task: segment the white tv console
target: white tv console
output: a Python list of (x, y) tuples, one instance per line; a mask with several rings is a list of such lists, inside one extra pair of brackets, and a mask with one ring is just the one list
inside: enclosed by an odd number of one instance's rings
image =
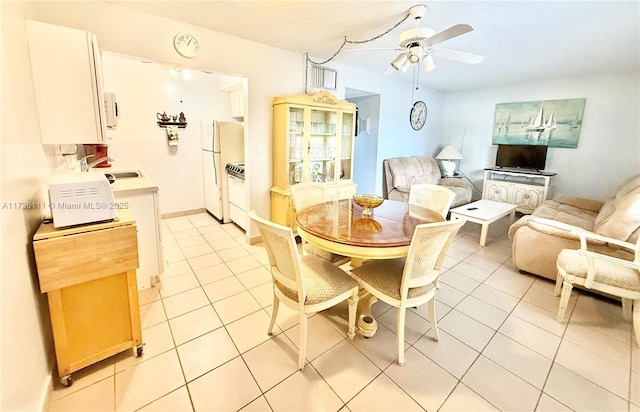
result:
[(529, 215), (540, 203), (546, 199), (549, 192), (551, 178), (557, 174), (549, 172), (523, 171), (519, 171), (511, 169), (497, 168), (486, 168), (484, 174), (484, 180), (482, 198), (495, 201), (517, 205), (516, 210)]

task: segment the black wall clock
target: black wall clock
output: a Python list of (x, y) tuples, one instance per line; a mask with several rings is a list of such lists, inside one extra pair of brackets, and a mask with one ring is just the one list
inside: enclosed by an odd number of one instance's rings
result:
[(426, 122), (427, 116), (427, 108), (426, 104), (422, 101), (416, 101), (411, 109), (410, 114), (410, 124), (414, 130), (419, 130), (423, 127)]

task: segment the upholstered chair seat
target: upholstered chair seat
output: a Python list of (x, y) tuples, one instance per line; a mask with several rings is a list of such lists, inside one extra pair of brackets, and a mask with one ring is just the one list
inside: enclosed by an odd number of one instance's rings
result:
[[(573, 233), (580, 239), (580, 249), (564, 249), (559, 252), (556, 265), (558, 272), (555, 293), (561, 296), (558, 314), (558, 321), (563, 321), (570, 296), (572, 288), (576, 285), (608, 295), (621, 298), (623, 315), (626, 320), (632, 320), (635, 333), (636, 342), (640, 347), (640, 239), (634, 244), (607, 237), (596, 235), (586, 231), (577, 231)], [(589, 250), (588, 240), (592, 242), (604, 243), (617, 248), (623, 248), (635, 254), (633, 261), (621, 259)]]
[(304, 370), (307, 341), (307, 314), (314, 313), (327, 309), (347, 299), (349, 305), (348, 314), (349, 321), (347, 334), (350, 339), (355, 338), (355, 321), (357, 305), (359, 299), (358, 290), (358, 285), (344, 270), (328, 261), (313, 255), (300, 256), (296, 242), (291, 228), (274, 223), (260, 217), (253, 210), (248, 213), (249, 218), (258, 228), (264, 242), (268, 255), (273, 284), (273, 305), (270, 324), (267, 332), (271, 335), (276, 321), (280, 301), (298, 312), (300, 324), (298, 366), (300, 370)]
[(359, 285), (378, 299), (397, 308), (397, 330), (398, 364), (404, 365), (404, 340), (406, 309), (427, 303), (433, 338), (439, 340), (435, 311), (436, 282), (439, 275), (442, 262), (450, 245), (460, 228), (466, 222), (463, 220), (441, 222), (424, 224), (416, 226), (406, 258), (382, 260), (371, 260), (351, 270), (352, 275)]

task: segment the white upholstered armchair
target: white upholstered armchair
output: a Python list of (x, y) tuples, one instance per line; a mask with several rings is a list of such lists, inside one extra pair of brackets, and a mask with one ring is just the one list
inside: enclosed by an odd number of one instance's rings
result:
[[(580, 249), (563, 249), (559, 254), (557, 260), (558, 273), (555, 294), (561, 296), (560, 304), (557, 317), (559, 321), (563, 321), (573, 284), (621, 298), (623, 315), (626, 320), (632, 319), (637, 345), (640, 346), (640, 239), (634, 244), (584, 231), (577, 231), (573, 233), (580, 238)], [(634, 260), (630, 261), (599, 253), (590, 250), (587, 240), (601, 242), (615, 247), (622, 248), (634, 253)]]

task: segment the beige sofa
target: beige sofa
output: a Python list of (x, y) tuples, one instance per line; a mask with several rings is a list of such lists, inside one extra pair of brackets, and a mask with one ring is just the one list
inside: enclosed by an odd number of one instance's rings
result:
[(414, 184), (437, 184), (451, 189), (455, 194), (454, 200), (451, 206), (452, 208), (469, 203), (472, 197), (472, 191), (470, 183), (464, 179), (454, 178), (441, 178), (441, 173), (436, 161), (432, 157), (422, 156), (415, 156), (411, 157), (397, 157), (383, 160), (383, 197), (386, 199), (408, 202), (410, 187)]
[[(586, 230), (604, 236), (632, 243), (636, 242), (640, 233), (640, 174), (626, 180), (606, 202), (559, 194), (551, 200), (546, 200), (535, 209), (532, 214), (521, 218), (510, 227), (508, 234), (512, 242), (513, 261), (517, 269), (555, 280), (557, 275), (556, 264), (557, 255), (563, 249), (578, 249), (580, 245), (578, 237), (570, 233), (570, 229)], [(610, 246), (604, 243), (595, 243), (589, 246), (595, 251), (633, 261), (634, 255), (624, 250)]]

